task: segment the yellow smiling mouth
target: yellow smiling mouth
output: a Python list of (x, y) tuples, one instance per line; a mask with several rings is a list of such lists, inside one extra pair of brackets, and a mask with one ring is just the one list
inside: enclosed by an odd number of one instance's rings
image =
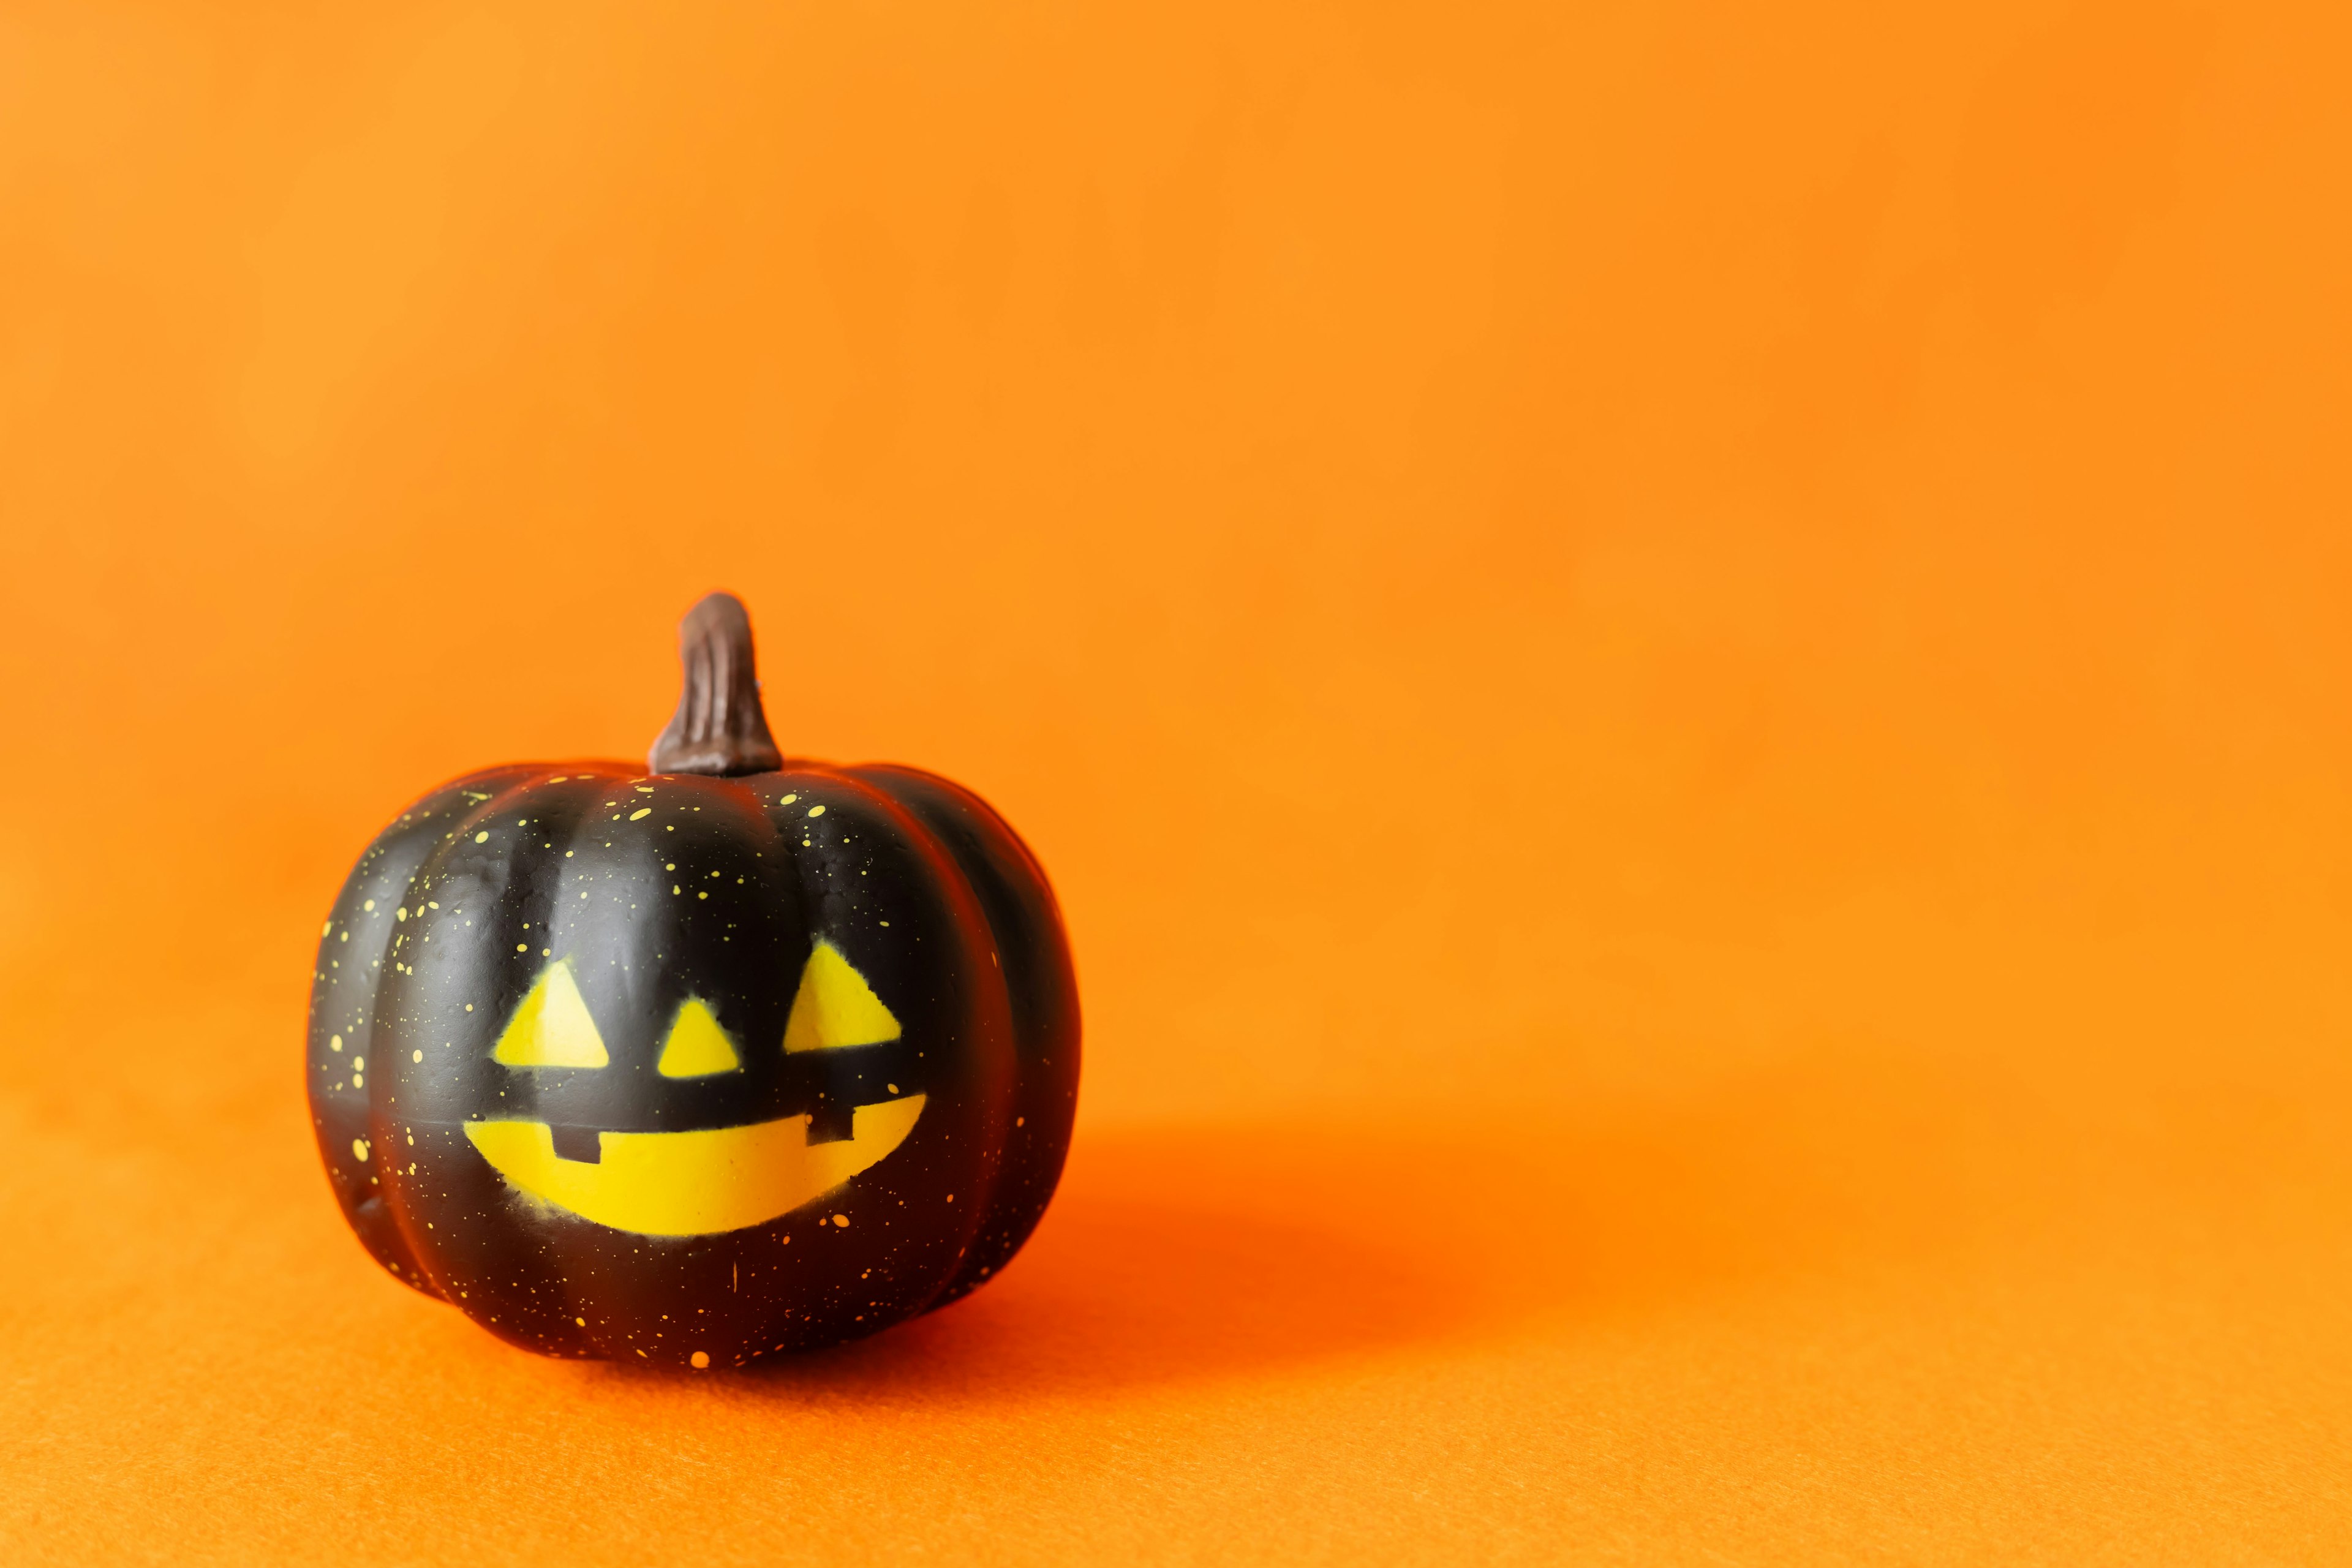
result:
[(851, 1139), (811, 1145), (806, 1139), (810, 1118), (805, 1115), (736, 1127), (669, 1132), (600, 1132), (600, 1162), (576, 1162), (557, 1155), (549, 1124), (530, 1120), (465, 1122), (467, 1136), (489, 1164), (515, 1187), (535, 1198), (597, 1224), (639, 1235), (676, 1237), (718, 1233), (765, 1223), (821, 1196), (887, 1157), (905, 1140), (921, 1113), (927, 1096), (917, 1094), (854, 1110)]

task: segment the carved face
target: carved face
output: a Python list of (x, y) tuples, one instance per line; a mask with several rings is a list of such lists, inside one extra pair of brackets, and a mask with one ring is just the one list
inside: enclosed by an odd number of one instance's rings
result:
[[(792, 1055), (884, 1047), (903, 1037), (896, 1018), (829, 940), (818, 939), (804, 968), (782, 1040), (789, 1102), (807, 1102), (810, 1111), (727, 1126), (621, 1131), (505, 1116), (466, 1121), (463, 1130), (488, 1163), (522, 1194), (606, 1226), (648, 1236), (689, 1236), (734, 1230), (778, 1218), (839, 1186), (897, 1150), (920, 1116), (926, 1097), (894, 1081), (919, 1078), (921, 1053), (860, 1051), (863, 1068), (840, 1056), (806, 1061), (815, 1071), (793, 1072)], [(553, 960), (513, 1013), (490, 1056), (508, 1068), (561, 1073), (609, 1070), (613, 1061), (567, 958)], [(709, 1086), (751, 1099), (751, 1068), (708, 1001), (691, 994), (680, 1005), (655, 1054), (654, 1072), (673, 1079), (719, 1079), (721, 1074), (742, 1075), (744, 1082)]]
[(1020, 1245), (1058, 1170), (1074, 1099), (1076, 1020), (1057, 922), (1033, 864), (992, 812), (951, 784), (904, 770), (797, 769), (734, 779), (641, 774), (615, 763), (496, 770), (421, 800), (363, 856), (326, 927), (315, 984), (310, 1076), (322, 1152), (353, 1225), (388, 1268), (512, 1339), (551, 1352), (723, 1363), (871, 1331), (976, 1285)]

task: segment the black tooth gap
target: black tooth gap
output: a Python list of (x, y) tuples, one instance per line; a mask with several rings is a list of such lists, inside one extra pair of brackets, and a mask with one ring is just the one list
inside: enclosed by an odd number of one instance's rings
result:
[(827, 1096), (820, 1099), (811, 1114), (806, 1142), (810, 1145), (850, 1140), (854, 1135), (855, 1105), (845, 1100)]
[(560, 1158), (583, 1163), (601, 1163), (601, 1129), (559, 1124), (552, 1124), (550, 1129), (554, 1151)]

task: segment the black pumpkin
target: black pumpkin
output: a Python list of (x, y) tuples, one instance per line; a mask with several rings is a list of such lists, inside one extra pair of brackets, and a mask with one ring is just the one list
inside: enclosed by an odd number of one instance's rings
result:
[(1040, 1219), (1061, 1172), (1075, 1110), (1080, 1028), (1070, 953), (1044, 871), (1010, 827), (977, 796), (943, 778), (898, 765), (840, 767), (779, 758), (760, 710), (748, 619), (733, 597), (714, 594), (681, 626), (687, 691), (646, 771), (606, 762), (501, 766), (459, 779), (418, 800), (367, 847), (326, 921), (314, 975), (306, 1070), (319, 1146), (346, 1219), (379, 1262), (512, 1342), (551, 1354), (722, 1366), (866, 1334), (962, 1296), (1004, 1266)]

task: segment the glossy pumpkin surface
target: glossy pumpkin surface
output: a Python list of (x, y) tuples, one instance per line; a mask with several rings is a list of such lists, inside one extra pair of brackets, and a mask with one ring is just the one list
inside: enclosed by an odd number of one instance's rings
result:
[(499, 767), (454, 781), (416, 802), (362, 855), (323, 928), (314, 979), (306, 1073), (320, 1150), (344, 1215), (379, 1262), (511, 1342), (549, 1353), (721, 1366), (868, 1333), (962, 1295), (1003, 1266), (1038, 1222), (1059, 1176), (1075, 1109), (1079, 1043), (1075, 979), (1054, 900), (1035, 860), (999, 816), (970, 791), (913, 768), (805, 764), (724, 777), (594, 762)]

